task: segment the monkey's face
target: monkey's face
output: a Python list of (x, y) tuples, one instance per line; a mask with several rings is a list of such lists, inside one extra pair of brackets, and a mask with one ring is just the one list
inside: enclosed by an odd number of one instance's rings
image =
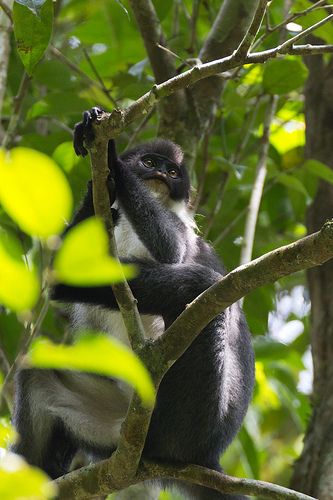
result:
[(159, 198), (164, 199), (168, 197), (174, 200), (186, 199), (187, 174), (183, 166), (178, 164), (167, 157), (157, 153), (146, 153), (137, 160), (136, 170), (138, 175)]
[(133, 169), (137, 176), (144, 181), (154, 195), (164, 203), (168, 204), (171, 201), (184, 201), (187, 203), (189, 199), (190, 186), (189, 177), (186, 168), (183, 163), (183, 153), (180, 147), (171, 141), (158, 138), (152, 141), (139, 145), (128, 151), (125, 151), (120, 157), (129, 168)]

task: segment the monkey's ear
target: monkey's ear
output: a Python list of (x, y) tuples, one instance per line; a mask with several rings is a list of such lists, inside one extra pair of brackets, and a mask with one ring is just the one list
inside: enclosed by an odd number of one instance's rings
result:
[(116, 150), (116, 147), (114, 139), (110, 139), (108, 143), (108, 166), (110, 171), (112, 172), (116, 166), (117, 162), (119, 161), (118, 158)]

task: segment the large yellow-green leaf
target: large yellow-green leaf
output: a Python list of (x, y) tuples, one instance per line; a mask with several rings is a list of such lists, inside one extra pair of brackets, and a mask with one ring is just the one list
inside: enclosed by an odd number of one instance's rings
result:
[(13, 11), (14, 32), (17, 46), (18, 53), (27, 72), (31, 75), (34, 68), (44, 54), (52, 34), (53, 14), (53, 4), (52, 0), (36, 1), (37, 2), (19, 0), (20, 2), (14, 2)]
[(1, 500), (44, 500), (55, 497), (56, 493), (56, 487), (49, 479), (44, 472), (34, 467), (29, 466), (22, 458), (11, 453), (8, 453), (0, 458), (0, 496)]
[(8, 152), (0, 150), (0, 202), (5, 210), (20, 227), (28, 234), (42, 238), (46, 238), (52, 235), (61, 233), (66, 221), (71, 217), (72, 203), (72, 197), (70, 188), (64, 175), (54, 161), (47, 156), (37, 151), (26, 148), (16, 148)]
[(9, 236), (6, 232), (0, 229), (0, 303), (13, 310), (18, 312), (31, 309), (37, 302), (39, 295), (39, 283), (37, 275), (34, 270), (28, 269), (20, 254), (18, 243), (14, 238)]
[(28, 361), (34, 366), (40, 368), (68, 369), (86, 372), (91, 372), (121, 379), (131, 385), (138, 393), (147, 407), (153, 405), (155, 394), (154, 387), (149, 373), (137, 356), (126, 346), (115, 339), (95, 332), (87, 332), (73, 346), (63, 345), (56, 345), (47, 340), (37, 340), (34, 344), (28, 355)]
[(60, 249), (56, 255), (54, 262), (55, 279), (63, 283), (85, 286), (89, 285), (93, 286), (118, 282), (124, 280), (124, 277), (129, 278), (133, 277), (135, 273), (135, 267), (128, 265), (121, 265), (108, 255), (108, 237), (102, 221), (93, 216), (74, 227), (66, 236)]

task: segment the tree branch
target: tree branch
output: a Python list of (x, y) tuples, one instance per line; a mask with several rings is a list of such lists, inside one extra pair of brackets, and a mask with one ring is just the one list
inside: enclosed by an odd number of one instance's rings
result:
[(211, 61), (219, 58), (223, 55), (234, 51), (247, 33), (258, 6), (259, 0), (225, 0), (222, 4), (211, 29), (199, 53), (199, 59), (203, 62)]
[[(238, 493), (252, 495), (259, 495), (268, 499), (285, 500), (316, 500), (312, 497), (268, 482), (232, 477), (204, 467), (189, 464), (177, 465), (162, 464), (144, 461), (140, 466), (136, 475), (126, 483), (126, 487), (145, 481), (161, 479), (179, 480), (207, 487), (223, 493)], [(56, 480), (59, 491), (59, 500), (72, 500), (75, 496), (77, 500), (89, 500), (97, 494), (105, 495), (119, 490), (110, 472), (110, 459), (98, 463), (73, 472)]]
[[(112, 217), (109, 193), (107, 185), (107, 179), (109, 174), (109, 170), (107, 157), (108, 139), (101, 139), (97, 136), (90, 150), (91, 166), (93, 186), (93, 198), (95, 214), (102, 219), (108, 232), (110, 253), (119, 262), (116, 244), (114, 236)], [(131, 344), (134, 350), (143, 345), (144, 341), (144, 330), (140, 316), (138, 312), (136, 299), (135, 299), (125, 278), (123, 282), (111, 285), (121, 313), (130, 339)]]
[(275, 112), (278, 100), (278, 96), (271, 96), (270, 100), (267, 106), (261, 141), (261, 149), (254, 182), (248, 208), (248, 213), (245, 225), (243, 244), (241, 252), (241, 258), (240, 263), (245, 264), (251, 260), (258, 214), (263, 192), (264, 185), (267, 171), (267, 158), (269, 147), (270, 128)]
[(167, 365), (179, 358), (204, 327), (221, 312), (250, 292), (263, 285), (274, 282), (284, 276), (322, 264), (333, 257), (333, 220), (327, 222), (320, 231), (299, 240), (289, 245), (281, 247), (237, 268), (228, 274), (196, 298), (155, 343), (156, 348), (160, 350), (160, 358)]
[(164, 46), (166, 45), (166, 40), (164, 35), (154, 6), (151, 0), (130, 0), (130, 4), (140, 31), (154, 74), (157, 83), (161, 83), (171, 77), (175, 74), (175, 68), (173, 58), (165, 51), (160, 48), (159, 45)]
[(263, 18), (264, 18), (269, 0), (259, 0), (259, 3), (251, 24), (243, 39), (238, 47), (236, 51), (237, 56), (241, 59), (248, 54), (249, 49), (251, 48), (258, 32), (260, 28)]
[(221, 59), (195, 66), (181, 74), (177, 75), (163, 83), (153, 86), (151, 90), (142, 96), (136, 101), (128, 107), (123, 109), (115, 109), (110, 113), (105, 113), (99, 123), (99, 127), (95, 127), (96, 133), (100, 134), (104, 139), (116, 136), (131, 123), (135, 120), (145, 115), (150, 111), (157, 101), (164, 97), (168, 96), (181, 89), (188, 87), (205, 78), (222, 73), (228, 70), (248, 64), (265, 62), (270, 59), (274, 58), (281, 54), (292, 54), (303, 55), (327, 53), (333, 53), (333, 45), (314, 45), (286, 46), (283, 44), (274, 48), (255, 53), (251, 53), (244, 57), (242, 61), (237, 60), (234, 53)]

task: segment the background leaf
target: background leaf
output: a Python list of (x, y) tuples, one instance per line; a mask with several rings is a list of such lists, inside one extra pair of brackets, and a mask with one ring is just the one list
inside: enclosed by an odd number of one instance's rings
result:
[(13, 10), (14, 32), (18, 52), (24, 66), (28, 74), (32, 75), (34, 68), (43, 56), (48, 45), (52, 33), (53, 13), (53, 4), (52, 0), (46, 0), (45, 3), (34, 1), (14, 3)]

